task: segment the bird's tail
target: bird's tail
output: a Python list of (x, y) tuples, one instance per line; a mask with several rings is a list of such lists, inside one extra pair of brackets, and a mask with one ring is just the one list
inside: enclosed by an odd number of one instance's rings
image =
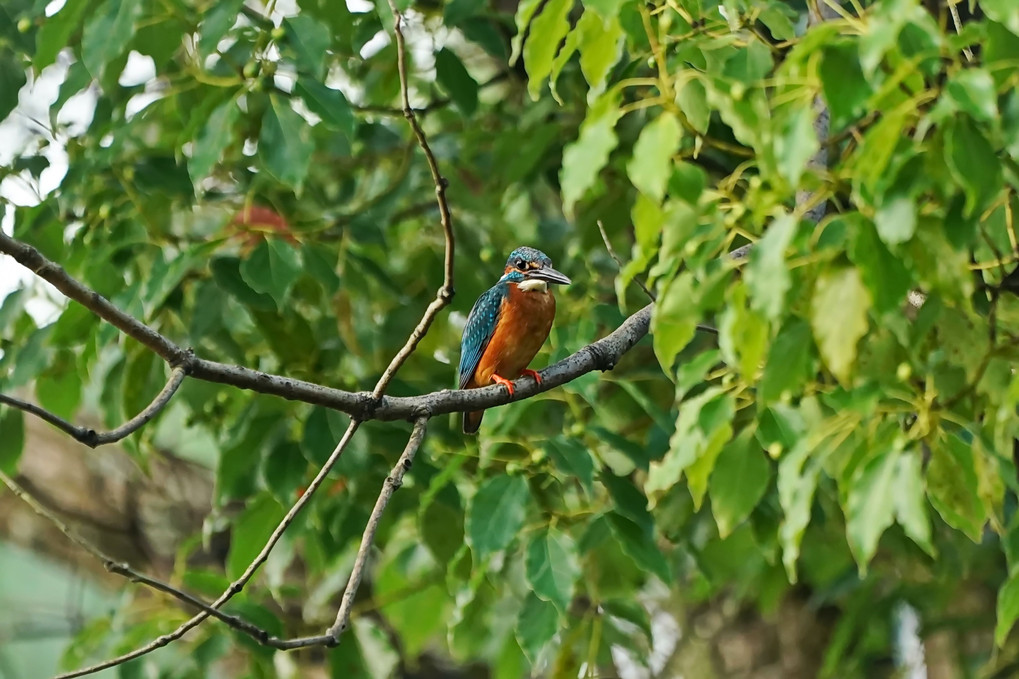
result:
[(463, 434), (475, 434), (478, 432), (484, 413), (484, 411), (465, 412), (463, 418)]

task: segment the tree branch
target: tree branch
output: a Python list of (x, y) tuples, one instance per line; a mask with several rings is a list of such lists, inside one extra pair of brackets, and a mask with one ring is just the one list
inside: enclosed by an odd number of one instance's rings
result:
[(423, 417), (416, 420), (411, 435), (405, 448), (398, 461), (385, 480), (381, 491), (367, 523), (348, 583), (343, 595), (334, 623), (327, 632), (336, 642), (348, 626), (354, 599), (360, 584), (368, 557), (371, 548), (383, 514), (394, 492), (401, 487), (404, 475), (409, 470), (426, 433), (428, 418)]
[[(514, 383), (515, 392), (512, 397), (499, 384), (472, 390), (443, 390), (412, 397), (375, 397), (369, 392), (349, 392), (309, 382), (199, 358), (115, 307), (107, 300), (69, 276), (63, 269), (46, 259), (32, 247), (0, 233), (0, 252), (11, 254), (21, 263), (25, 260), (40, 264), (37, 275), (61, 289), (70, 297), (135, 339), (141, 336), (159, 337), (159, 349), (152, 348), (160, 357), (173, 356), (190, 368), (189, 377), (330, 408), (347, 414), (359, 420), (406, 420), (422, 416), (486, 409), (525, 399), (571, 381), (589, 372), (610, 369), (648, 332), (651, 305), (632, 315), (614, 332), (540, 372), (543, 384), (536, 385), (533, 379), (524, 378)], [(439, 302), (435, 299), (429, 307), (429, 311)]]
[(187, 372), (184, 366), (179, 365), (172, 369), (169, 380), (149, 405), (135, 416), (118, 427), (107, 432), (97, 432), (93, 429), (75, 425), (38, 406), (4, 394), (0, 394), (0, 402), (36, 416), (67, 433), (76, 440), (92, 448), (120, 441), (141, 428), (166, 407), (183, 382)]
[(219, 619), (230, 626), (250, 634), (257, 639), (268, 639), (268, 633), (241, 619), (214, 609), (198, 598), (174, 587), (168, 583), (136, 571), (127, 564), (113, 559), (96, 546), (85, 539), (47, 508), (18, 483), (4, 472), (0, 470), (0, 480), (12, 493), (23, 501), (37, 514), (51, 523), (73, 543), (100, 561), (107, 571), (173, 596), (183, 602), (198, 608)]
[(427, 427), (428, 417), (420, 417), (415, 422), (414, 427), (403, 452), (384, 482), (378, 498), (365, 527), (358, 552), (333, 625), (322, 635), (284, 640), (273, 638), (267, 644), (277, 649), (290, 650), (311, 646), (336, 646), (339, 642), (339, 638), (348, 627), (356, 595), (359, 588), (382, 516), (391, 498), (397, 489), (401, 487), (404, 475), (411, 467), (413, 460), (423, 441)]
[(341, 455), (360, 424), (358, 420), (352, 419), (339, 442), (319, 472), (311, 482), (305, 491), (282, 519), (262, 549), (245, 570), (218, 598), (176, 629), (153, 640), (147, 644), (127, 653), (91, 666), (75, 670), (59, 675), (55, 679), (69, 679), (94, 673), (117, 666), (161, 648), (178, 639), (213, 615), (209, 609), (218, 609), (242, 590), (247, 583), (268, 557), (275, 545), (324, 480)]
[[(414, 351), (437, 315), (451, 300), (454, 294), (453, 275), (454, 239), (451, 216), (445, 193), (448, 183), (441, 175), (434, 155), (410, 105), (404, 40), (401, 26), (402, 18), (394, 4), (390, 3), (395, 19), (399, 71), (405, 114), (426, 157), (433, 178), (445, 241), (444, 279), (443, 284), (405, 344), (393, 359), (368, 397), (341, 392), (346, 400), (352, 399), (361, 404), (369, 403), (373, 411), (395, 374)], [(324, 480), (343, 452), (362, 420), (352, 414), (349, 426), (320, 471), (278, 525), (262, 549), (245, 570), (215, 601), (174, 630), (130, 652), (87, 668), (60, 675), (59, 679), (82, 676), (113, 667), (142, 656), (175, 641), (213, 615), (210, 609), (218, 609), (241, 590), (266, 560), (275, 545)], [(12, 244), (18, 245), (16, 259), (44, 278), (47, 273), (60, 278), (66, 290), (57, 288), (128, 334), (139, 333), (137, 338), (173, 365), (187, 361), (187, 366), (195, 376), (215, 365), (194, 358), (192, 351), (185, 351), (157, 332), (119, 310), (93, 291), (89, 297), (87, 288), (74, 280), (61, 268), (31, 267), (22, 260), (55, 267), (33, 248), (13, 240), (0, 232), (0, 253)], [(373, 514), (375, 526), (370, 519), (361, 549), (367, 550), (377, 528), (377, 522), (394, 489), (389, 483), (388, 494), (385, 486)], [(405, 453), (408, 463), (420, 444), (427, 416), (420, 415)], [(248, 373), (260, 381), (269, 376), (233, 366), (222, 366), (234, 375)], [(352, 597), (360, 582), (360, 571), (355, 571), (348, 585)], [(330, 631), (328, 645), (336, 646), (341, 629), (334, 634)], [(338, 621), (345, 608), (341, 603)], [(250, 629), (239, 627), (250, 634)], [(278, 645), (287, 642), (275, 640)]]

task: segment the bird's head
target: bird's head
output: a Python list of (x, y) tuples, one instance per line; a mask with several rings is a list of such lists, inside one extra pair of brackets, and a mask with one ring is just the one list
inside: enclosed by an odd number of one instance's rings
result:
[(519, 247), (512, 252), (508, 258), (504, 272), (503, 281), (517, 283), (523, 290), (546, 290), (549, 283), (565, 285), (572, 283), (569, 278), (552, 267), (552, 263), (549, 257), (539, 250), (529, 247)]

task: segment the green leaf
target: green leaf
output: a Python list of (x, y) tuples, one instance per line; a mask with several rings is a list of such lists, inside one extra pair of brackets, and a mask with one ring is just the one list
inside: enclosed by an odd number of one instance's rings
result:
[(678, 88), (675, 97), (675, 102), (686, 116), (693, 128), (702, 134), (707, 133), (712, 111), (707, 99), (707, 90), (702, 80), (696, 77), (687, 78), (681, 86), (677, 83)]
[(518, 4), (514, 19), (516, 28), (515, 33), (511, 41), (511, 54), (509, 60), (510, 65), (514, 64), (520, 56), (523, 41), (528, 34), (528, 26), (535, 13), (542, 5), (541, 0), (523, 0)]
[(653, 536), (642, 530), (630, 520), (614, 512), (606, 514), (609, 524), (624, 553), (640, 568), (651, 572), (668, 585), (672, 580), (672, 575), (670, 567), (664, 555), (655, 543)]
[(757, 40), (750, 40), (746, 46), (735, 51), (731, 57), (726, 60), (722, 72), (725, 77), (734, 79), (747, 84), (753, 84), (762, 79), (770, 73), (774, 65), (770, 48), (761, 41)]
[(574, 437), (559, 436), (550, 441), (550, 451), (553, 462), (560, 471), (579, 481), (589, 494), (593, 491), (593, 486), (595, 463), (588, 448)]
[(779, 463), (777, 480), (779, 499), (784, 515), (779, 531), (779, 540), (782, 547), (782, 558), (790, 583), (797, 583), (797, 570), (796, 565), (799, 559), (801, 541), (810, 519), (812, 506), (821, 466), (817, 459), (811, 459), (809, 450), (803, 439), (801, 443), (781, 456)]
[(649, 535), (654, 531), (654, 520), (647, 507), (648, 501), (644, 494), (633, 484), (629, 478), (617, 476), (606, 469), (599, 477), (609, 493), (617, 513), (631, 521), (645, 533)]
[(244, 0), (221, 0), (213, 4), (202, 16), (202, 22), (199, 27), (198, 51), (203, 58), (209, 56), (216, 51), (218, 44), (236, 22)]
[(775, 154), (778, 162), (777, 167), (780, 174), (791, 186), (798, 186), (807, 164), (820, 147), (814, 127), (815, 113), (812, 106), (789, 106), (787, 110), (787, 114), (775, 139)]
[(542, 83), (549, 76), (556, 53), (562, 40), (570, 29), (570, 25), (567, 19), (570, 10), (573, 6), (573, 0), (549, 0), (542, 6), (539, 15), (531, 21), (529, 31), (523, 49), (523, 55), (528, 75), (528, 91), (533, 101), (537, 101)]
[(682, 129), (678, 120), (672, 112), (665, 111), (643, 128), (634, 146), (633, 155), (627, 166), (627, 172), (634, 186), (647, 195), (660, 201), (664, 198), (666, 188), (672, 169), (672, 157), (677, 150), (681, 139)]
[(601, 605), (608, 614), (638, 627), (649, 644), (653, 638), (650, 616), (644, 606), (638, 601), (617, 598), (613, 599), (602, 600)]
[(1005, 26), (1014, 34), (1019, 35), (1019, 8), (1010, 0), (981, 0), (980, 5), (980, 9), (984, 11), (989, 18)]
[(937, 554), (931, 540), (931, 528), (926, 501), (925, 481), (921, 456), (914, 451), (898, 456), (894, 486), (894, 499), (896, 519), (908, 537), (933, 557)]
[(975, 542), (979, 542), (987, 517), (978, 490), (978, 481), (972, 447), (953, 433), (936, 438), (931, 445), (931, 457), (927, 469), (927, 495), (933, 507), (949, 525), (961, 531)]
[(0, 48), (0, 121), (4, 120), (18, 105), (19, 90), (27, 83), (27, 76), (19, 56), (11, 50), (4, 48)]
[(986, 123), (991, 123), (998, 118), (997, 95), (994, 81), (988, 72), (982, 69), (964, 69), (956, 72), (948, 81), (945, 87), (947, 98), (961, 111), (968, 114), (975, 120)]
[(874, 221), (877, 231), (884, 242), (892, 245), (908, 241), (915, 232), (917, 221), (917, 208), (911, 195), (890, 195), (885, 197), (875, 214)]
[(91, 19), (86, 23), (81, 41), (81, 59), (94, 79), (101, 79), (106, 65), (122, 55), (134, 31), (136, 22), (141, 15), (143, 6), (141, 0), (108, 0), (93, 13)]
[(995, 642), (998, 647), (1002, 647), (1017, 618), (1019, 618), (1019, 571), (1013, 571), (998, 593), (996, 610), (997, 614), (997, 622), (995, 628)]
[(1002, 181), (1001, 164), (989, 142), (968, 116), (956, 116), (949, 122), (945, 135), (945, 160), (952, 175), (963, 188), (966, 196), (965, 213), (968, 216), (980, 212), (1001, 188)]
[(660, 293), (652, 312), (651, 331), (653, 335), (653, 347), (660, 364), (667, 375), (672, 375), (672, 368), (679, 353), (687, 346), (694, 336), (699, 315), (694, 301), (693, 276), (691, 272), (683, 272), (670, 282)]
[[(44, 19), (42, 25), (36, 35), (36, 48), (33, 60), (33, 67), (37, 73), (53, 63), (61, 49), (68, 46), (71, 35), (79, 26), (86, 9), (92, 4), (92, 0), (68, 0), (57, 13)], [(0, 108), (0, 120), (4, 117)], [(4, 92), (4, 87), (0, 86), (0, 92)]]
[(25, 439), (24, 422), (24, 417), (21, 410), (7, 406), (0, 406), (0, 471), (12, 476), (17, 473), (18, 464), (23, 452)]
[(747, 428), (721, 449), (709, 482), (709, 494), (711, 499), (712, 513), (718, 527), (720, 537), (725, 538), (746, 519), (763, 496), (770, 482), (772, 468), (754, 438), (753, 428)]
[(875, 311), (881, 314), (895, 312), (899, 310), (912, 284), (912, 277), (900, 258), (892, 254), (882, 241), (889, 242), (887, 233), (879, 237), (878, 232), (872, 224), (862, 219), (850, 221), (852, 238), (850, 242), (849, 255), (859, 272), (873, 299)]
[(270, 295), (276, 302), (278, 308), (283, 308), (290, 290), (302, 272), (300, 253), (291, 245), (283, 239), (270, 237), (260, 243), (240, 264), (240, 274), (253, 291)]
[(269, 310), (277, 308), (273, 299), (270, 295), (257, 292), (246, 283), (240, 270), (243, 263), (237, 257), (218, 257), (211, 260), (210, 267), (214, 279), (219, 288), (231, 294), (241, 303), (255, 309)]
[(125, 416), (132, 417), (148, 406), (154, 396), (163, 385), (158, 383), (165, 379), (164, 370), (164, 364), (161, 359), (152, 352), (139, 346), (134, 352), (128, 354), (122, 396), (122, 406)]
[(516, 625), (516, 638), (521, 648), (530, 661), (534, 663), (545, 646), (557, 632), (559, 615), (554, 605), (538, 597), (535, 593), (531, 592), (527, 597), (521, 610)]
[(262, 493), (249, 502), (243, 513), (232, 524), (230, 549), (227, 559), (226, 568), (228, 577), (234, 580), (240, 576), (263, 548), (271, 535), (285, 514), (284, 508), (268, 493)]
[(798, 224), (796, 219), (790, 215), (784, 215), (774, 220), (764, 235), (755, 245), (751, 252), (746, 274), (746, 279), (754, 308), (762, 312), (771, 320), (776, 320), (781, 316), (785, 303), (785, 296), (791, 286), (790, 275), (786, 265), (785, 253), (796, 231)]
[(630, 0), (585, 0), (583, 4), (585, 8), (596, 12), (606, 21), (619, 16), (623, 8)]
[(607, 163), (609, 155), (619, 142), (614, 129), (615, 125), (620, 116), (618, 108), (618, 94), (610, 90), (592, 105), (581, 127), (578, 139), (564, 149), (561, 173), (560, 177), (564, 211), (567, 217), (572, 218), (575, 205), (594, 184), (601, 170)]
[(300, 192), (307, 175), (312, 155), (316, 147), (311, 138), (311, 131), (304, 119), (293, 110), (285, 99), (273, 93), (269, 98), (270, 102), (264, 113), (258, 148), (259, 155), (269, 173), (281, 182)]
[(867, 567), (877, 548), (879, 538), (894, 521), (897, 490), (894, 485), (900, 451), (894, 449), (883, 451), (866, 463), (851, 479), (846, 503), (847, 537), (862, 576), (866, 574)]
[[(580, 61), (581, 70), (590, 87), (587, 100), (592, 101), (604, 91), (609, 74), (613, 66), (619, 61), (624, 32), (616, 16), (604, 17), (595, 12), (585, 11), (576, 29), (578, 33), (578, 48), (581, 54)], [(586, 20), (590, 14), (593, 20)]]
[(822, 358), (829, 369), (843, 384), (847, 384), (852, 373), (857, 351), (857, 343), (866, 332), (868, 327), (867, 313), (871, 305), (870, 295), (861, 280), (858, 270), (851, 266), (822, 272), (818, 277), (811, 303), (811, 324)]
[(759, 386), (759, 398), (763, 405), (780, 399), (784, 393), (793, 394), (812, 377), (813, 370), (812, 341), (809, 325), (801, 319), (793, 317), (781, 329), (770, 346), (763, 374)]
[(466, 20), (481, 13), (487, 6), (484, 0), (452, 0), (445, 4), (443, 11), (443, 23), (449, 26), (457, 26)]
[(724, 359), (729, 365), (738, 367), (742, 375), (750, 382), (755, 379), (766, 350), (769, 333), (768, 322), (758, 313), (746, 306), (746, 288), (744, 284), (738, 283), (729, 289), (729, 299), (721, 315), (719, 326), (719, 345)]
[(262, 460), (261, 469), (262, 478), (265, 486), (270, 490), (281, 504), (288, 505), (294, 501), (297, 496), (297, 490), (303, 483), (308, 464), (299, 447), (296, 443), (288, 441), (281, 441), (268, 452)]
[(561, 613), (566, 613), (572, 600), (576, 582), (582, 573), (575, 543), (569, 535), (553, 527), (549, 527), (546, 531), (532, 538), (527, 548), (525, 565), (527, 579), (537, 596), (554, 604)]
[(237, 120), (240, 110), (236, 101), (232, 97), (213, 111), (209, 116), (201, 132), (195, 139), (191, 157), (188, 163), (189, 172), (192, 182), (197, 183), (206, 178), (218, 162), (224, 152), (234, 139), (234, 126)]
[(298, 68), (320, 80), (325, 74), (325, 60), (326, 54), (331, 45), (331, 36), (328, 26), (309, 15), (303, 13), (292, 17), (285, 18), (282, 23), (285, 32), (286, 42), (294, 51)]
[(505, 549), (517, 535), (525, 519), (529, 498), (529, 492), (526, 480), (520, 476), (500, 475), (487, 480), (480, 486), (469, 504), (466, 526), (467, 541), (479, 561), (489, 555)]
[(864, 75), (855, 48), (845, 45), (826, 48), (819, 70), (825, 99), (830, 110), (832, 130), (841, 129), (864, 113), (866, 109), (866, 103), (872, 92), (870, 83)]
[(734, 405), (731, 396), (718, 387), (710, 387), (701, 393), (680, 403), (676, 428), (670, 439), (669, 449), (660, 461), (652, 461), (643, 489), (654, 504), (671, 489), (688, 469), (688, 480), (695, 507), (699, 507), (707, 487), (708, 476), (716, 458), (724, 445), (732, 436), (732, 420), (734, 413)]
[(349, 140), (353, 140), (356, 127), (356, 120), (348, 102), (343, 93), (338, 90), (332, 89), (315, 80), (306, 78), (299, 78), (295, 86), (294, 93), (302, 99), (309, 110), (321, 118), (325, 125), (342, 133)]
[(65, 419), (73, 419), (81, 400), (82, 390), (82, 383), (79, 375), (72, 364), (62, 363), (59, 370), (50, 370), (39, 376), (36, 380), (35, 387), (36, 395), (40, 403), (44, 408)]
[(447, 48), (442, 48), (435, 56), (436, 77), (439, 84), (450, 97), (458, 109), (466, 116), (470, 116), (476, 111), (478, 104), (478, 84), (467, 70), (458, 56)]

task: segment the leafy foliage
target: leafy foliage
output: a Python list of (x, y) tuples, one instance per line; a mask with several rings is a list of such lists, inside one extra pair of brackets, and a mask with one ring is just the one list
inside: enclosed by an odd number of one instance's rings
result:
[[(516, 244), (536, 244), (576, 281), (562, 292), (549, 350), (537, 362), (556, 360), (597, 338), (646, 301), (629, 281), (642, 276), (656, 292), (651, 341), (638, 345), (610, 375), (582, 377), (558, 390), (488, 413), (480, 443), (463, 440), (454, 421), (438, 420), (378, 534), (379, 556), (351, 635), (325, 657), (335, 676), (383, 676), (423, 651), (486, 665), (496, 677), (610, 667), (616, 646), (647, 663), (652, 595), (664, 583), (688, 604), (736, 599), (770, 613), (797, 583), (841, 616), (823, 662), (829, 677), (873, 676), (892, 649), (893, 604), (908, 601), (932, 630), (950, 624), (971, 592), (998, 591), (996, 619), (988, 606), (966, 622), (1007, 649), (998, 656), (986, 642), (967, 663), (1004, 663), (1017, 652), (1009, 633), (1019, 613), (1016, 536), (1019, 308), (1015, 284), (1019, 171), (1019, 7), (1009, 0), (983, 0), (960, 30), (915, 0), (852, 2), (832, 21), (806, 28), (806, 7), (777, 0), (683, 0), (650, 6), (630, 0), (522, 0), (512, 20), (493, 5), (455, 0), (414, 4), (408, 12), (412, 95), (449, 185), (458, 243), (456, 312), (434, 326), (391, 390), (413, 395), (451, 386), (462, 318)], [(47, 3), (10, 0), (0, 10), (0, 120), (14, 110), (28, 76), (60, 84), (49, 111), (53, 135), (31, 138), (0, 178), (35, 186), (63, 144), (68, 170), (40, 201), (12, 206), (14, 232), (123, 309), (205, 356), (356, 391), (370, 385), (404, 341), (440, 281), (442, 243), (429, 172), (403, 119), (388, 6), (303, 0), (284, 12), (238, 2), (71, 0), (47, 16)], [(241, 506), (223, 571), (236, 575), (328, 454), (345, 423), (336, 413), (210, 384), (187, 382), (171, 407), (212, 442), (204, 457), (216, 479), (215, 507)], [(148, 351), (69, 304), (52, 323), (35, 320), (17, 291), (0, 306), (0, 387), (32, 389), (39, 403), (64, 417), (92, 408), (111, 426), (138, 412), (162, 386), (166, 369)], [(406, 434), (402, 425), (367, 424), (338, 464), (333, 485), (292, 528), (273, 572), (249, 586), (236, 612), (273, 620), (285, 631), (327, 626), (367, 514)], [(191, 640), (195, 672), (239, 648), (256, 675), (272, 672), (272, 658), (207, 625)], [(103, 621), (87, 627), (67, 660), (72, 665), (143, 638)], [(14, 469), (24, 444), (21, 413), (0, 412), (0, 469)], [(628, 263), (618, 272), (597, 234), (600, 219), (617, 245), (632, 240)], [(145, 428), (126, 443), (141, 462), (156, 454), (160, 427)], [(179, 567), (188, 588), (221, 576), (187, 568), (195, 543), (181, 552)], [(157, 634), (180, 614), (168, 607), (147, 612), (146, 633)], [(75, 106), (94, 107), (80, 130), (60, 117)], [(747, 241), (756, 243), (743, 267), (724, 256)], [(817, 136), (820, 108), (830, 114), (829, 138)], [(814, 224), (805, 211), (820, 202), (829, 214)], [(719, 338), (695, 331), (698, 322), (718, 325)], [(823, 148), (828, 168), (809, 162)]]

